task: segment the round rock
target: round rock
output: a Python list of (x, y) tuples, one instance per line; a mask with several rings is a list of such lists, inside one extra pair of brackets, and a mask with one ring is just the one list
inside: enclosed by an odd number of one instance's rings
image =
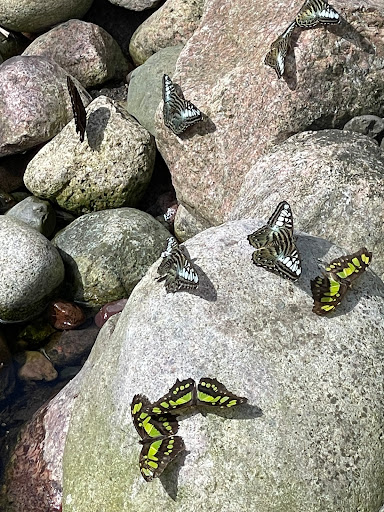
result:
[(33, 196), (30, 196), (21, 201), (6, 212), (6, 216), (11, 217), (24, 223), (48, 237), (53, 233), (56, 222), (56, 215), (54, 210), (50, 203)]
[(13, 322), (25, 320), (40, 313), (44, 308), (53, 294), (64, 278), (64, 265), (56, 248), (42, 235), (35, 230), (11, 218), (2, 216), (0, 222), (0, 321), (7, 322)]

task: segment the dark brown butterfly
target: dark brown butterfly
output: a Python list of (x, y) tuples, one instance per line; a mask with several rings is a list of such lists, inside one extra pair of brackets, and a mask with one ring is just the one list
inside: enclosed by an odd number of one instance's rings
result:
[(76, 128), (76, 132), (80, 134), (80, 141), (83, 142), (84, 140), (86, 125), (86, 111), (80, 95), (77, 88), (71, 78), (67, 75), (67, 85), (71, 100), (72, 108), (74, 116), (75, 124)]

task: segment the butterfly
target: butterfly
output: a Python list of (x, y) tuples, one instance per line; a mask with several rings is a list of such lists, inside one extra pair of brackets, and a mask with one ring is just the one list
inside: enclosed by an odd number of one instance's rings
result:
[(287, 54), (290, 41), (291, 35), (296, 25), (294, 21), (271, 45), (270, 50), (267, 54), (265, 58), (264, 63), (274, 69), (279, 79), (284, 74), (285, 66), (285, 58)]
[(239, 397), (228, 391), (226, 387), (215, 379), (207, 378), (201, 378), (197, 386), (194, 380), (190, 378), (182, 381), (176, 380), (175, 384), (170, 388), (168, 393), (152, 404), (149, 410), (153, 414), (163, 414), (175, 412), (177, 413), (182, 409), (193, 406), (209, 405), (221, 408), (231, 407), (237, 405), (247, 402), (247, 398), (243, 397)]
[(330, 6), (326, 0), (306, 0), (296, 17), (295, 20), (296, 25), (303, 28), (308, 28), (316, 26), (319, 23), (325, 24), (340, 23), (340, 15)]
[(371, 262), (372, 254), (364, 247), (358, 251), (350, 255), (343, 256), (330, 262), (326, 269), (324, 274), (311, 281), (311, 288), (314, 301), (313, 312), (321, 316), (333, 311), (340, 303), (355, 279), (364, 272)]
[(67, 75), (67, 85), (71, 100), (72, 107), (75, 123), (76, 128), (76, 132), (80, 134), (80, 141), (83, 142), (85, 133), (86, 125), (86, 111), (80, 95), (77, 88), (71, 78)]
[(195, 289), (198, 287), (199, 279), (198, 275), (190, 260), (186, 257), (180, 249), (178, 244), (175, 238), (171, 236), (167, 240), (167, 246), (165, 251), (161, 255), (163, 259), (158, 268), (159, 280), (165, 280), (166, 291), (173, 293), (182, 288), (189, 289)]
[(300, 277), (302, 270), (300, 256), (293, 237), (293, 218), (290, 206), (286, 201), (281, 201), (265, 226), (255, 231), (247, 237), (250, 244), (256, 249), (252, 255), (252, 259), (255, 265), (262, 267), (285, 278), (295, 281)]
[(182, 94), (178, 94), (172, 81), (168, 75), (164, 74), (163, 77), (163, 99), (164, 103), (163, 108), (163, 112), (164, 124), (169, 128), (177, 135), (183, 133), (186, 129), (199, 121), (201, 121), (203, 117), (202, 113), (192, 102), (185, 100)]
[(141, 438), (140, 443), (142, 447), (139, 459), (140, 470), (143, 477), (146, 481), (150, 481), (161, 474), (166, 467), (185, 447), (183, 439), (179, 436), (174, 435), (178, 429), (178, 421), (169, 415), (154, 416), (147, 412), (151, 405), (147, 397), (143, 395), (134, 395), (131, 405), (131, 412), (134, 425)]

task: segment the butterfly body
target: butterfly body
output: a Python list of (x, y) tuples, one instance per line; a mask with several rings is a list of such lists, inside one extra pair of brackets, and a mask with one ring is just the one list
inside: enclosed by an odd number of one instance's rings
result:
[(372, 254), (364, 247), (355, 253), (333, 260), (325, 269), (324, 274), (311, 281), (311, 288), (314, 301), (313, 312), (321, 316), (333, 311), (341, 302), (347, 291), (355, 280), (364, 272), (371, 262)]
[(280, 79), (284, 73), (285, 69), (285, 60), (291, 41), (291, 35), (296, 25), (294, 21), (271, 45), (269, 51), (265, 57), (264, 63), (274, 69), (276, 73), (278, 78)]
[(281, 201), (277, 207), (265, 226), (248, 235), (248, 241), (255, 249), (252, 258), (254, 264), (264, 268), (285, 278), (295, 281), (300, 277), (302, 269), (300, 256), (293, 237), (293, 218), (290, 206), (286, 201)]
[(202, 120), (203, 116), (201, 112), (192, 102), (184, 99), (183, 95), (178, 93), (172, 81), (168, 75), (164, 74), (163, 77), (163, 114), (164, 124), (173, 131), (176, 135), (180, 135), (189, 127)]
[(167, 241), (167, 248), (161, 255), (163, 259), (158, 268), (159, 280), (165, 279), (165, 286), (167, 292), (173, 293), (183, 288), (188, 289), (197, 289), (199, 282), (198, 274), (192, 264), (179, 247), (178, 243), (174, 237), (169, 237)]
[(320, 23), (323, 24), (327, 24), (340, 23), (340, 15), (324, 0), (306, 0), (296, 17), (295, 20), (296, 25), (303, 28), (311, 28)]
[(77, 88), (71, 78), (67, 75), (67, 85), (71, 100), (71, 102), (75, 123), (76, 128), (76, 132), (80, 134), (80, 141), (83, 142), (84, 140), (86, 125), (86, 111), (80, 95)]

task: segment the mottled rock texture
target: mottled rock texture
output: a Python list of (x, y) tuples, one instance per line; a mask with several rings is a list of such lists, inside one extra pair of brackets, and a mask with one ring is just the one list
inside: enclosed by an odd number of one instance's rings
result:
[(25, 224), (8, 217), (0, 216), (0, 321), (12, 322), (26, 320), (42, 311), (57, 288), (61, 283), (64, 277), (64, 266), (57, 250), (44, 236)]
[(155, 157), (155, 146), (153, 137), (132, 118), (127, 113), (125, 109), (103, 95), (94, 100), (87, 110), (87, 124), (85, 141), (81, 144), (73, 122), (66, 126), (56, 138), (42, 148), (29, 164), (24, 175), (24, 184), (34, 195), (51, 200), (64, 209), (79, 214), (97, 210), (137, 205), (151, 178)]
[[(63, 128), (73, 116), (70, 98), (68, 93), (66, 80), (67, 74), (58, 64), (43, 57), (29, 56), (31, 57), (19, 56), (7, 60), (0, 67), (0, 116), (2, 120), (0, 124), (0, 157), (24, 151), (49, 140)], [(74, 79), (85, 106), (89, 104), (89, 96), (78, 81)]]
[[(64, 511), (70, 512), (97, 509), (112, 512), (208, 511), (217, 512), (251, 511), (320, 512), (377, 512), (384, 499), (382, 480), (384, 469), (384, 392), (382, 384), (384, 357), (382, 334), (384, 328), (383, 307), (384, 284), (369, 270), (361, 277), (333, 318), (321, 318), (313, 314), (309, 280), (319, 273), (317, 257), (327, 260), (344, 252), (325, 240), (300, 234), (297, 242), (303, 259), (303, 275), (295, 285), (253, 265), (247, 235), (263, 223), (259, 219), (229, 223), (206, 231), (187, 241), (186, 248), (199, 270), (201, 285), (195, 293), (181, 292), (167, 295), (163, 283), (155, 282), (158, 264), (153, 265), (131, 295), (112, 336), (100, 334), (94, 348), (103, 352), (99, 360), (94, 358), (71, 419), (64, 457)], [(141, 477), (138, 465), (141, 446), (131, 420), (130, 405), (134, 393), (144, 393), (152, 400), (158, 399), (178, 378), (213, 376), (233, 391), (248, 398), (248, 404), (225, 413), (187, 414), (181, 417), (179, 433), (185, 440), (187, 452), (165, 471), (160, 479), (148, 484)]]
[(358, 116), (352, 119), (346, 123), (343, 129), (370, 136), (370, 137), (374, 138), (380, 135), (384, 132), (384, 119), (377, 116), (371, 115), (364, 115), (362, 116)]
[(21, 367), (18, 370), (18, 378), (25, 381), (51, 381), (57, 378), (58, 374), (53, 365), (43, 353), (36, 351), (26, 351), (14, 357)]
[(18, 203), (5, 213), (6, 215), (24, 223), (48, 237), (52, 234), (55, 227), (56, 219), (56, 215), (52, 206), (48, 201), (44, 201), (34, 196), (29, 196)]
[(142, 10), (155, 8), (162, 0), (107, 0), (111, 3), (118, 6), (123, 7), (129, 10), (138, 11), (142, 11)]
[(66, 266), (68, 281), (71, 287), (74, 300), (94, 305), (101, 305), (121, 298), (128, 297), (134, 287), (140, 280), (146, 272), (148, 268), (160, 255), (166, 243), (169, 232), (157, 221), (147, 213), (130, 208), (121, 208), (112, 210), (106, 210), (81, 216), (56, 235), (53, 242), (60, 251)]
[(29, 0), (7, 0), (0, 3), (0, 14), (1, 26), (17, 32), (29, 32), (31, 33), (40, 32), (63, 21), (73, 18), (81, 18), (88, 10), (94, 0), (76, 0), (76, 2), (59, 2), (56, 0), (33, 0), (33, 3)]
[(287, 75), (279, 81), (273, 70), (263, 63), (271, 43), (282, 33), (294, 18), (303, 1), (282, 2), (213, 0), (207, 4), (199, 27), (188, 41), (179, 58), (174, 79), (182, 88), (185, 96), (203, 111), (209, 119), (205, 127), (193, 128), (188, 136), (179, 139), (163, 125), (160, 106), (156, 128), (158, 147), (170, 169), (178, 199), (212, 224), (219, 224), (225, 219), (238, 195), (244, 177), (261, 155), (293, 134), (306, 130), (341, 127), (351, 118), (368, 112), (383, 117), (384, 96), (382, 58), (384, 51), (384, 6), (382, 2), (355, 0), (348, 1), (336, 0), (331, 4), (340, 12), (344, 20), (340, 25), (300, 31), (286, 59)]
[(130, 114), (136, 118), (141, 125), (145, 128), (154, 136), (156, 136), (155, 127), (155, 115), (157, 107), (162, 100), (162, 78), (164, 73), (173, 76), (177, 60), (183, 47), (182, 45), (178, 45), (162, 49), (153, 55), (143, 64), (137, 68), (130, 74), (130, 77), (127, 100), (127, 109)]
[(101, 84), (108, 80), (121, 78), (127, 73), (128, 65), (118, 45), (110, 34), (95, 24), (73, 19), (54, 28), (34, 40), (22, 54), (26, 56), (37, 55), (51, 58), (71, 75), (78, 79), (85, 88)]
[(258, 160), (245, 177), (238, 198), (233, 207), (232, 217), (239, 218), (258, 216), (268, 219), (281, 200), (288, 200), (293, 210), (295, 227), (314, 235), (330, 238), (333, 243), (342, 245), (350, 254), (364, 245), (373, 252), (372, 267), (384, 278), (384, 159), (378, 145), (368, 137), (350, 132), (338, 130), (323, 130), (316, 132), (308, 132), (295, 135)]
[(133, 61), (136, 66), (143, 64), (150, 56), (162, 49), (168, 47), (186, 43), (199, 25), (204, 9), (204, 0), (167, 0), (162, 6), (138, 27), (131, 39), (129, 47), (129, 51)]

